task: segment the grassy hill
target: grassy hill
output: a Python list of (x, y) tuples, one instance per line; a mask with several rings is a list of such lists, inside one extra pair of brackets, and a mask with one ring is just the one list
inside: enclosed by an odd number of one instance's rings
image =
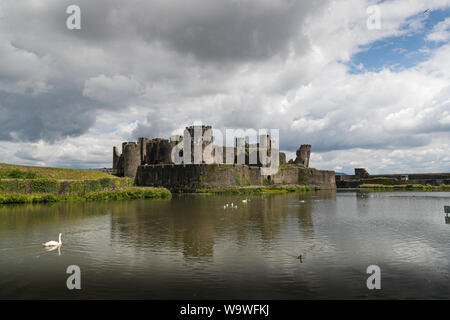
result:
[(106, 173), (90, 170), (85, 170), (61, 168), (26, 166), (17, 165), (5, 164), (0, 163), (0, 179), (13, 179), (17, 178), (22, 179), (28, 179), (45, 178), (61, 180), (85, 180), (107, 178), (111, 178), (112, 176)]

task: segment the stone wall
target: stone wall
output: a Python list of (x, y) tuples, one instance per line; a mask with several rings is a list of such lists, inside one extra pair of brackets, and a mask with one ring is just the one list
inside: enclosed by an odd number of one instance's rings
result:
[(336, 176), (336, 183), (338, 188), (356, 188), (363, 184), (374, 184), (397, 185), (417, 184), (424, 185), (440, 186), (441, 185), (450, 185), (450, 173), (422, 173), (420, 174), (396, 174), (374, 175), (365, 175), (361, 178), (361, 174), (355, 175), (344, 175)]
[(315, 185), (323, 189), (336, 189), (335, 175), (335, 171), (331, 171), (319, 170), (311, 168), (302, 168), (295, 166), (281, 166), (277, 174), (272, 177), (271, 178), (275, 184), (288, 184), (311, 185)]
[(272, 177), (271, 178), (275, 184), (298, 184), (298, 174), (299, 168), (297, 167), (291, 166), (293, 167), (285, 167), (287, 168), (280, 167), (278, 173)]
[(322, 189), (336, 189), (335, 175), (335, 171), (323, 170), (319, 170), (312, 168), (304, 169), (299, 167), (299, 184), (315, 185), (320, 187)]
[(261, 167), (243, 165), (209, 164), (195, 165), (197, 164), (175, 165), (142, 165), (138, 167), (135, 183), (138, 186), (144, 186), (165, 187), (172, 190), (182, 190), (186, 191), (204, 188), (219, 188), (254, 185), (263, 185), (264, 181), (272, 181), (276, 184), (296, 184), (315, 185), (323, 189), (335, 189), (334, 171), (324, 171), (313, 169), (305, 169), (297, 167), (292, 167), (281, 170), (274, 176), (261, 176)]
[(145, 165), (139, 166), (135, 181), (136, 186), (163, 186), (172, 190), (192, 190), (204, 188), (216, 188), (251, 185), (262, 185), (262, 177), (260, 174), (260, 168), (243, 165), (209, 164), (203, 164), (169, 165), (161, 164), (159, 165)]

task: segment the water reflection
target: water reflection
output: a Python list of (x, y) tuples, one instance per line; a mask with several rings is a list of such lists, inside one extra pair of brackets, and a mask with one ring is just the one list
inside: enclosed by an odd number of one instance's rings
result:
[[(72, 298), (65, 286), (67, 265), (77, 264), (81, 267), (83, 278), (83, 290), (77, 296), (84, 298), (153, 298), (168, 299), (207, 298), (221, 299), (236, 298), (246, 299), (355, 298), (386, 298), (429, 297), (450, 298), (449, 280), (450, 252), (448, 245), (448, 227), (442, 221), (442, 206), (450, 200), (449, 193), (348, 193), (320, 192), (314, 193), (245, 197), (209, 196), (178, 196), (166, 201), (127, 201), (84, 203), (61, 203), (53, 205), (0, 206), (0, 297), (15, 297), (26, 298), (45, 297)], [(367, 265), (379, 264), (383, 275), (383, 290), (379, 292), (368, 292), (365, 283)], [(41, 243), (60, 231), (66, 236), (60, 252), (43, 250)], [(224, 204), (232, 202), (238, 205), (238, 210), (223, 209)]]
[[(150, 247), (162, 250), (168, 247), (178, 250), (183, 253), (184, 259), (195, 258), (212, 258), (214, 254), (214, 246), (216, 238), (225, 239), (235, 243), (240, 247), (247, 247), (251, 241), (261, 241), (262, 245), (268, 249), (272, 243), (280, 238), (280, 234), (288, 221), (293, 219), (287, 216), (295, 211), (299, 228), (302, 232), (302, 236), (309, 238), (313, 237), (314, 227), (311, 212), (314, 202), (320, 199), (335, 198), (336, 194), (332, 192), (316, 193), (313, 198), (309, 195), (255, 197), (251, 198), (237, 197), (185, 196), (179, 196), (171, 202), (157, 202), (150, 204), (140, 201), (121, 203), (111, 207), (111, 238), (137, 249)], [(224, 209), (223, 204), (233, 202), (238, 204), (238, 209)], [(246, 204), (242, 203), (242, 199), (249, 199)]]

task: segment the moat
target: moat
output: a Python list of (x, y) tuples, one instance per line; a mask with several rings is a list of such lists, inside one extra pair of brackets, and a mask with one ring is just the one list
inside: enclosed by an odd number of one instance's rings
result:
[[(443, 206), (450, 204), (450, 192), (348, 192), (322, 191), (318, 192), (245, 197), (229, 196), (176, 195), (170, 200), (149, 200), (73, 203), (59, 203), (51, 205), (13, 205), (0, 207), (0, 298), (58, 298), (215, 299), (304, 299), (327, 298), (427, 298), (450, 299), (450, 225), (444, 222)], [(366, 286), (366, 267), (374, 264), (381, 267), (381, 290), (369, 291)], [(81, 269), (81, 291), (66, 289), (66, 267), (77, 264)], [(40, 242), (56, 237), (60, 231), (64, 234), (60, 255), (57, 250), (46, 252)], [(238, 209), (223, 209), (224, 204), (233, 202)], [(297, 257), (300, 253), (303, 257), (301, 264)]]

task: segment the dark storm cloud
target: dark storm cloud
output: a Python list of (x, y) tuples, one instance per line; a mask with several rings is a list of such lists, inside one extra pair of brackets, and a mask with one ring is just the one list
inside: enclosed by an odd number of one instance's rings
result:
[[(67, 137), (84, 134), (95, 122), (95, 117), (99, 110), (110, 108), (127, 110), (129, 104), (138, 99), (139, 92), (117, 93), (121, 85), (113, 85), (116, 79), (126, 79), (143, 88), (147, 85), (163, 84), (178, 89), (172, 93), (164, 93), (160, 96), (151, 92), (146, 101), (168, 100), (166, 94), (175, 101), (183, 101), (183, 95), (193, 97), (217, 91), (221, 87), (214, 88), (206, 81), (196, 83), (194, 77), (200, 72), (203, 78), (209, 75), (216, 86), (226, 79), (231, 70), (240, 64), (264, 60), (279, 55), (284, 56), (290, 49), (301, 54), (309, 45), (301, 31), (303, 19), (325, 1), (304, 2), (291, 0), (275, 1), (248, 0), (244, 1), (220, 1), (198, 0), (149, 1), (85, 0), (77, 1), (82, 13), (82, 30), (70, 31), (65, 26), (66, 8), (74, 2), (50, 0), (40, 3), (8, 1), (3, 6), (8, 18), (0, 20), (0, 37), (3, 33), (3, 51), (0, 45), (0, 57), (15, 67), (8, 70), (0, 67), (0, 107), (2, 111), (0, 140), (36, 141), (42, 139), (50, 142)], [(157, 121), (151, 114), (151, 122), (139, 125), (136, 133), (158, 133), (164, 120)], [(205, 63), (216, 66), (207, 70)], [(225, 69), (222, 65), (225, 61), (229, 65)], [(160, 48), (156, 54), (154, 47)], [(150, 111), (156, 107), (149, 105)]]
[(36, 97), (30, 94), (12, 94), (0, 92), (0, 128), (0, 140), (28, 141), (36, 141), (40, 140), (53, 141), (69, 136), (77, 136), (87, 131), (95, 123), (95, 110), (92, 110), (86, 99), (82, 99), (76, 94), (72, 97), (70, 92), (59, 92), (56, 94), (49, 93), (40, 95)]
[[(153, 4), (149, 6), (149, 19), (142, 19), (143, 23), (137, 25), (139, 34), (146, 40), (151, 41), (159, 40), (178, 52), (192, 54), (200, 61), (204, 62), (219, 61), (252, 61), (266, 59), (278, 54), (286, 54), (289, 44), (295, 45), (295, 49), (304, 50), (296, 44), (308, 41), (300, 32), (305, 15), (312, 12), (313, 7), (322, 5), (323, 1), (316, 1), (307, 3), (303, 1), (214, 1), (201, 0), (203, 1), (185, 1), (165, 2), (170, 4), (157, 6), (155, 11)], [(142, 13), (133, 12), (137, 15), (142, 17)]]
[[(229, 62), (252, 61), (266, 59), (278, 54), (286, 54), (289, 45), (298, 53), (302, 53), (308, 46), (308, 40), (301, 32), (305, 17), (320, 8), (327, 0), (310, 1), (282, 0), (276, 1), (256, 0), (236, 1), (238, 0), (222, 1), (200, 0), (142, 1), (132, 0), (125, 2), (116, 0), (78, 1), (78, 5), (82, 8), (83, 21), (82, 30), (76, 33), (61, 29), (58, 30), (70, 36), (75, 36), (83, 41), (102, 42), (129, 41), (135, 39), (143, 40), (150, 43), (159, 43), (183, 55), (191, 55), (201, 62)], [(60, 17), (55, 15), (71, 1), (55, 3), (59, 10), (51, 10), (52, 21), (60, 23)], [(53, 22), (52, 28), (58, 29)]]

